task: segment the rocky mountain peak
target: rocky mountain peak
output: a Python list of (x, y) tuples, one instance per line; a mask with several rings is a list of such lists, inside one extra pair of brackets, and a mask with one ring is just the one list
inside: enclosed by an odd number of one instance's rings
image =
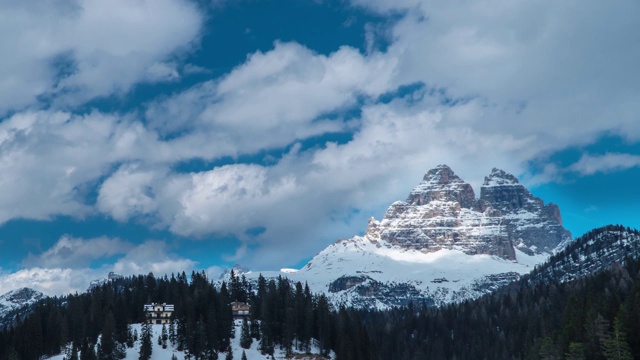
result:
[(487, 187), (496, 186), (510, 186), (519, 185), (518, 179), (513, 175), (502, 170), (497, 168), (493, 168), (491, 174), (485, 177), (484, 180), (483, 186)]
[(452, 169), (446, 165), (438, 165), (437, 167), (428, 171), (423, 177), (423, 181), (412, 190), (406, 201), (410, 205), (423, 205), (433, 201), (450, 202), (458, 202), (462, 207), (469, 208), (474, 207), (476, 202), (474, 191), (470, 184), (466, 183), (454, 173)]
[(44, 294), (31, 288), (24, 287), (6, 293), (0, 296), (0, 330), (10, 324), (14, 317), (24, 312), (28, 306), (32, 305), (46, 296)]
[(426, 253), (446, 249), (461, 249), (468, 254), (488, 254), (511, 260), (515, 259), (515, 248), (530, 254), (543, 253), (550, 254), (558, 245), (571, 239), (571, 234), (562, 227), (560, 212), (557, 206), (553, 204), (545, 205), (542, 200), (534, 196), (511, 174), (496, 168), (486, 177), (481, 189), (480, 199), (476, 199), (472, 187), (455, 174), (452, 169), (445, 165), (440, 165), (426, 173), (422, 181), (411, 192), (406, 201), (395, 202), (389, 208), (380, 222), (370, 221), (367, 233), (369, 240), (375, 243), (379, 240), (408, 249), (421, 251)]

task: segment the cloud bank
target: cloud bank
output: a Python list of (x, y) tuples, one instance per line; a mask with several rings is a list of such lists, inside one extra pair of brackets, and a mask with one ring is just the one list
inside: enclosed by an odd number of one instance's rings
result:
[[(566, 171), (585, 176), (639, 166), (636, 154), (589, 154), (563, 168), (548, 159), (556, 151), (591, 144), (603, 135), (615, 135), (635, 144), (640, 138), (639, 122), (640, 72), (635, 70), (640, 60), (639, 6), (631, 1), (617, 4), (539, 1), (513, 2), (504, 0), (433, 2), (421, 1), (355, 0), (351, 3), (384, 16), (402, 14), (386, 29), (390, 39), (388, 48), (375, 50), (372, 38), (367, 52), (346, 46), (324, 55), (298, 43), (275, 41), (271, 50), (250, 53), (244, 62), (219, 78), (206, 80), (156, 98), (129, 112), (75, 111), (77, 105), (105, 96), (126, 96), (136, 84), (180, 81), (181, 71), (206, 73), (206, 69), (191, 69), (184, 59), (198, 44), (206, 14), (188, 1), (163, 0), (134, 2), (68, 1), (62, 6), (5, 3), (0, 9), (13, 36), (1, 45), (14, 48), (19, 44), (34, 44), (20, 52), (9, 52), (0, 62), (0, 111), (5, 115), (0, 125), (0, 182), (5, 190), (0, 195), (0, 223), (19, 218), (46, 220), (62, 214), (75, 217), (108, 216), (121, 222), (138, 222), (198, 241), (208, 235), (232, 236), (241, 241), (235, 259), (258, 269), (274, 269), (311, 256), (331, 241), (363, 231), (368, 217), (382, 214), (388, 204), (403, 197), (430, 167), (445, 162), (476, 187), (493, 166), (501, 167), (534, 183), (559, 180)], [(24, 266), (35, 267), (5, 277), (2, 283), (13, 284), (27, 277), (35, 283), (73, 281), (91, 260), (106, 256), (122, 257), (110, 267), (128, 273), (203, 265), (181, 257), (151, 261), (164, 244), (149, 242), (137, 244), (115, 239), (102, 240), (123, 252), (108, 255), (91, 243), (99, 239), (77, 240), (69, 236), (44, 253), (25, 258)], [(189, 162), (214, 163), (223, 159), (228, 163), (181, 172), (181, 165)], [(348, 134), (343, 141), (324, 140), (333, 134)], [(543, 163), (543, 170), (532, 174), (530, 163)]]

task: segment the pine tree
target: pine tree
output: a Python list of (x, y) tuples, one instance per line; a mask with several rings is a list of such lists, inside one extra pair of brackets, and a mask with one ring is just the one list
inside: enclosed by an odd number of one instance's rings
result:
[(149, 360), (151, 356), (152, 352), (152, 327), (150, 323), (145, 323), (142, 325), (141, 336), (141, 343), (139, 355), (139, 360)]
[(80, 360), (96, 360), (97, 358), (94, 346), (91, 344), (85, 339), (83, 343), (80, 355)]
[(161, 336), (161, 345), (163, 349), (166, 349), (167, 347), (168, 333), (165, 324), (162, 325)]
[(569, 349), (567, 353), (565, 355), (565, 359), (568, 360), (582, 360), (586, 359), (584, 345), (580, 343), (573, 342), (569, 344)]
[(243, 350), (241, 358), (241, 360), (247, 360), (247, 357), (245, 351)]
[(604, 341), (604, 354), (608, 360), (632, 360), (633, 358), (631, 354), (630, 348), (626, 340), (627, 336), (622, 327), (622, 321), (620, 316), (617, 316), (614, 322), (613, 332), (609, 338)]
[(79, 360), (78, 355), (78, 349), (76, 343), (74, 342), (68, 349), (66, 356), (67, 359), (70, 360)]
[(233, 352), (231, 347), (230, 345), (227, 349), (227, 353), (225, 359), (226, 360), (233, 360)]
[(249, 349), (251, 345), (253, 340), (251, 336), (249, 325), (246, 319), (247, 318), (243, 318), (241, 330), (240, 344), (242, 348), (247, 349)]
[(126, 344), (128, 348), (132, 348), (135, 342), (133, 333), (132, 328), (130, 324), (129, 325), (128, 323), (127, 328)]
[(250, 329), (251, 337), (257, 339), (255, 340), (260, 340), (260, 324), (257, 319), (253, 319), (251, 320)]
[(168, 336), (169, 340), (173, 346), (175, 346), (176, 338), (176, 331), (174, 321), (172, 321), (169, 323)]

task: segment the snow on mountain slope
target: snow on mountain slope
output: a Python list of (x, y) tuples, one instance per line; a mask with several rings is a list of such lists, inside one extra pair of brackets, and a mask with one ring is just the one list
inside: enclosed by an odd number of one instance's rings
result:
[[(440, 305), (482, 295), (496, 287), (517, 279), (523, 274), (530, 273), (535, 265), (544, 261), (548, 256), (543, 254), (531, 256), (515, 249), (516, 260), (508, 260), (495, 256), (483, 254), (469, 255), (458, 249), (444, 249), (431, 253), (409, 250), (388, 244), (374, 243), (365, 236), (340, 241), (330, 246), (318, 254), (303, 268), (296, 272), (262, 272), (263, 276), (270, 277), (285, 276), (293, 281), (307, 282), (312, 292), (324, 292), (335, 305), (342, 304), (355, 307), (384, 309), (392, 306), (405, 305), (410, 301), (432, 305)], [(248, 272), (247, 278), (255, 278), (257, 274)]]
[(550, 258), (549, 261), (536, 268), (529, 278), (532, 281), (541, 281), (545, 282), (554, 281), (564, 282), (589, 275), (606, 269), (617, 263), (622, 265), (627, 258), (640, 258), (640, 234), (638, 230), (634, 230), (618, 225), (611, 225), (594, 229), (570, 243), (567, 247)]
[[(234, 359), (240, 359), (244, 350), (247, 359), (256, 360), (263, 359), (282, 360), (286, 359), (285, 352), (278, 348), (275, 349), (273, 357), (261, 354), (258, 348), (259, 343), (255, 339), (249, 349), (243, 349), (240, 345), (241, 330), (242, 320), (234, 320), (234, 331), (235, 337), (231, 339), (231, 346)], [(179, 359), (184, 359), (186, 354), (182, 351), (179, 351), (168, 342), (166, 350), (159, 345), (157, 340), (162, 331), (162, 325), (152, 325), (153, 332), (152, 341), (153, 346), (152, 351), (151, 360), (170, 360), (174, 354)], [(133, 347), (126, 350), (126, 360), (138, 360), (141, 341), (137, 340)], [(327, 358), (323, 358), (315, 356), (304, 356), (304, 354), (297, 354), (296, 360), (307, 360), (332, 359), (335, 357)], [(140, 334), (142, 324), (132, 324), (132, 330)], [(48, 358), (50, 360), (63, 360), (65, 357), (64, 353)], [(311, 354), (317, 354), (319, 348), (312, 343)], [(226, 352), (220, 352), (217, 359), (225, 359), (227, 354)]]
[(440, 165), (427, 173), (421, 182), (410, 193), (406, 201), (393, 202), (380, 222), (371, 218), (366, 235), (338, 241), (317, 254), (305, 267), (297, 271), (262, 273), (266, 277), (285, 276), (294, 281), (307, 282), (312, 290), (325, 292), (334, 303), (367, 308), (385, 308), (406, 304), (410, 301), (437, 306), (483, 295), (526, 274), (571, 240), (570, 233), (562, 227), (559, 209), (555, 204), (547, 204), (535, 197), (512, 175), (496, 168), (485, 179), (480, 198), (476, 199), (472, 187), (461, 179), (446, 165)]
[(26, 311), (29, 306), (44, 298), (44, 294), (38, 291), (28, 288), (21, 288), (6, 293), (0, 296), (0, 328), (5, 326), (16, 315), (22, 313), (22, 310)]

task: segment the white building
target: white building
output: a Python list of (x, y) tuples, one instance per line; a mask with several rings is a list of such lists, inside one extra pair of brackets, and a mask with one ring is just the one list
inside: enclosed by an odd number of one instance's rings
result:
[(171, 322), (172, 316), (174, 309), (174, 305), (170, 304), (162, 303), (164, 304), (151, 303), (153, 304), (145, 304), (144, 309), (147, 322), (154, 324), (168, 324)]

